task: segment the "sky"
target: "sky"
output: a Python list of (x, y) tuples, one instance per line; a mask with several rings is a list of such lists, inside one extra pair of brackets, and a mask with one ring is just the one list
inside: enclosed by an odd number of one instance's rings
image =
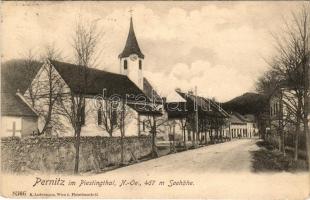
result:
[(72, 38), (75, 24), (81, 19), (85, 22), (96, 22), (103, 34), (98, 47), (100, 54), (97, 61), (97, 68), (117, 73), (119, 72), (119, 64), (118, 55), (123, 50), (129, 29), (130, 9), (132, 13), (135, 32), (141, 49), (145, 56), (144, 67), (144, 74), (160, 94), (167, 97), (173, 101), (173, 91), (177, 88), (187, 91), (197, 86), (197, 91), (200, 96), (213, 97), (222, 102), (229, 100), (246, 92), (255, 92), (255, 81), (269, 68), (266, 62), (274, 53), (274, 41), (272, 34), (282, 33), (284, 20), (290, 17), (292, 12), (300, 6), (303, 2), (246, 2), (242, 1), (238, 2), (182, 2), (101, 2), (95, 1), (93, 2), (2, 2), (1, 13), (1, 60), (5, 61), (16, 58), (23, 58), (30, 49), (36, 54), (40, 54), (46, 45), (52, 44), (61, 51), (64, 61), (73, 62)]

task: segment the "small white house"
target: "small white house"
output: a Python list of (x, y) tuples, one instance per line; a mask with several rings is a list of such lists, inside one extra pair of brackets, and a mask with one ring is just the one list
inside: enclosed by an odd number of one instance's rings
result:
[(34, 109), (27, 103), (21, 94), (17, 93), (18, 94), (6, 93), (2, 92), (1, 95), (1, 137), (13, 136), (20, 137), (36, 134), (38, 127), (38, 115)]
[[(26, 100), (21, 94), (25, 91), (31, 82), (41, 65), (39, 62), (31, 61), (33, 62), (27, 62), (24, 60), (17, 60), (19, 59), (5, 62), (1, 64), (1, 137), (12, 136), (21, 137), (30, 135), (35, 134), (38, 130), (38, 115), (31, 105)], [(27, 67), (31, 65), (31, 69)]]

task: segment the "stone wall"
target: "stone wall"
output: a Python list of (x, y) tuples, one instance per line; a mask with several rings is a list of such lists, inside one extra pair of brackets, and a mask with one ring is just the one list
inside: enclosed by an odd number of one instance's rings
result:
[[(39, 137), (28, 137), (24, 138), (10, 137), (1, 138), (1, 170), (7, 172), (22, 172), (26, 173), (31, 172), (73, 173), (75, 158), (75, 139), (72, 137), (49, 138)], [(114, 165), (119, 165), (121, 160), (121, 137), (98, 137), (81, 137), (80, 154), (80, 160), (79, 171), (82, 172), (101, 169)], [(124, 162), (129, 162), (140, 158), (146, 156), (151, 153), (151, 139), (148, 135), (141, 137), (126, 137), (123, 139), (124, 149)]]

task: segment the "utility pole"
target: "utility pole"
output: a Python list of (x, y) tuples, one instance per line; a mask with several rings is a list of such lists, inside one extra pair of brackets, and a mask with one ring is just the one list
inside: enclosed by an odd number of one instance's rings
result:
[(229, 119), (229, 128), (230, 140), (232, 140), (232, 136), (231, 125), (231, 121)]
[(122, 106), (121, 119), (121, 164), (124, 164), (124, 144), (125, 128), (125, 101), (123, 98), (122, 102)]
[(283, 153), (285, 157), (285, 140), (284, 125), (283, 120), (284, 122), (283, 109), (283, 91), (281, 87), (280, 89), (280, 103), (279, 101), (280, 105), (279, 104), (280, 108), (279, 115), (280, 135), (281, 139), (280, 149)]
[[(309, 72), (310, 62), (309, 63), (310, 58), (309, 54), (309, 48), (307, 47), (304, 49), (308, 51), (305, 51), (304, 56), (305, 54), (304, 72), (305, 76), (304, 85), (304, 114), (303, 118), (304, 124), (304, 132), (306, 139), (307, 158), (308, 164), (310, 169), (310, 144), (309, 125), (309, 84), (309, 76), (310, 76)], [(304, 43), (307, 44), (307, 42)]]
[[(196, 137), (197, 140), (197, 138), (200, 139), (196, 136), (198, 136), (199, 128), (198, 119), (199, 121), (198, 114), (198, 106), (197, 101), (198, 103), (197, 98), (198, 100), (197, 91), (197, 86), (195, 86), (195, 106), (196, 104), (195, 109), (195, 129), (196, 135), (195, 133)], [(197, 141), (196, 142), (197, 144)], [(196, 147), (196, 144), (195, 145)]]

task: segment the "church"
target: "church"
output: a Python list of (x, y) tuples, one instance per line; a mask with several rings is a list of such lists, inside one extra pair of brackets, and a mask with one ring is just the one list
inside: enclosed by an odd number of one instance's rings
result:
[[(128, 35), (124, 49), (118, 56), (119, 62), (119, 73), (113, 73), (88, 67), (88, 78), (85, 88), (85, 108), (83, 108), (83, 124), (81, 132), (81, 136), (118, 136), (121, 134), (119, 124), (120, 112), (112, 110), (102, 110), (102, 102), (97, 101), (107, 99), (112, 102), (116, 96), (118, 101), (122, 103), (125, 98), (125, 104), (126, 115), (125, 124), (126, 136), (135, 135), (149, 135), (152, 124), (152, 120), (164, 117), (163, 100), (154, 89), (150, 82), (143, 76), (144, 60), (145, 57), (140, 48), (134, 30), (132, 17), (130, 20)], [(31, 102), (31, 96), (34, 88), (38, 91), (36, 96), (40, 96), (33, 105), (34, 110), (41, 110), (41, 113), (47, 112), (48, 108), (46, 101), (49, 91), (49, 77), (53, 77), (53, 82), (58, 84), (53, 87), (53, 93), (63, 97), (70, 93), (78, 94), (81, 83), (81, 76), (80, 72), (83, 66), (62, 62), (55, 60), (46, 60), (40, 67), (27, 89), (22, 91), (22, 94), (28, 102)], [(45, 118), (39, 115), (38, 124), (38, 133), (44, 129), (45, 134), (49, 135), (66, 136), (73, 136), (74, 131), (68, 119), (59, 112), (58, 100), (53, 107), (51, 120), (53, 123), (46, 128)], [(100, 103), (101, 107), (97, 107)]]

